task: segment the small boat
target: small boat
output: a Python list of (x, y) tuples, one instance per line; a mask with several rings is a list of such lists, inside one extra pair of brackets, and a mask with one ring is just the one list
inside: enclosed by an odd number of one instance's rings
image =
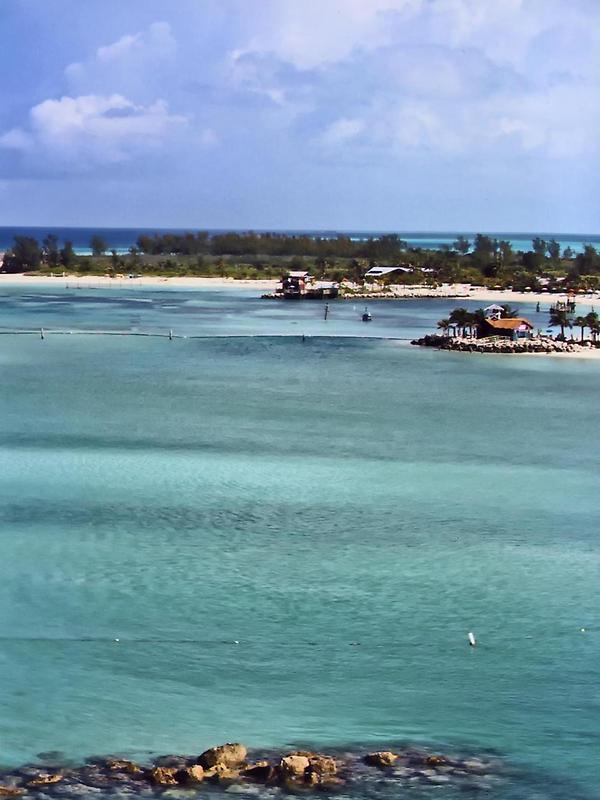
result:
[(369, 322), (373, 319), (367, 308), (365, 306), (365, 309), (362, 315), (362, 321), (365, 322)]

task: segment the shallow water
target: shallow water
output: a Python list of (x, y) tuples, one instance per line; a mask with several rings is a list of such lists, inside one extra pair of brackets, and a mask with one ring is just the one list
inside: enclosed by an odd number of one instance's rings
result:
[[(437, 321), (459, 305), (472, 310), (481, 306), (481, 302), (461, 299), (454, 300), (422, 299), (355, 301), (336, 300), (327, 304), (321, 301), (287, 302), (261, 299), (260, 292), (252, 288), (202, 290), (130, 286), (124, 281), (117, 288), (78, 287), (73, 281), (49, 289), (34, 283), (29, 287), (4, 286), (0, 298), (0, 332), (18, 329), (41, 329), (127, 331), (167, 335), (170, 329), (177, 336), (241, 336), (270, 335), (300, 337), (309, 336), (392, 337), (408, 340), (435, 330)], [(548, 299), (537, 314), (535, 303), (518, 303), (519, 311), (530, 319), (537, 328), (546, 329), (548, 322), (548, 307), (552, 299)], [(365, 306), (372, 313), (372, 322), (364, 323), (361, 319)]]
[[(17, 765), (49, 750), (74, 760), (101, 753), (197, 752), (214, 743), (239, 739), (255, 747), (375, 745), (399, 740), (501, 755), (519, 774), (486, 797), (597, 797), (600, 642), (597, 621), (600, 564), (596, 402), (600, 381), (597, 362), (470, 356), (411, 348), (403, 342), (328, 338), (182, 339), (77, 336), (0, 337), (3, 391), (0, 397), (0, 677), (1, 761)], [(225, 294), (153, 292), (142, 328), (178, 326), (187, 333), (279, 333), (312, 310), (295, 306), (290, 319), (284, 307)], [(5, 327), (35, 327), (50, 316), (55, 327), (131, 327), (132, 310), (104, 292), (88, 303), (69, 298), (6, 298), (0, 303)], [(446, 312), (438, 303), (382, 303), (381, 335), (410, 336)], [(330, 331), (364, 325), (336, 309)], [(466, 645), (469, 629), (479, 637), (476, 650)], [(154, 305), (177, 305), (168, 314)], [(190, 303), (201, 309), (193, 323)]]

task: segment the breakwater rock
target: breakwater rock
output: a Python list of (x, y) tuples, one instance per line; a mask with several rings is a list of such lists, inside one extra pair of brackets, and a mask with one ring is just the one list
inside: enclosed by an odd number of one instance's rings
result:
[(539, 338), (523, 339), (514, 341), (510, 339), (497, 337), (480, 339), (465, 337), (451, 337), (435, 334), (430, 334), (415, 340), (410, 343), (415, 345), (460, 352), (492, 353), (499, 354), (526, 354), (585, 353), (595, 349), (595, 344), (588, 342), (582, 344), (570, 341), (560, 341), (547, 338)]
[(385, 783), (412, 786), (423, 784), (429, 786), (453, 784), (462, 789), (488, 788), (500, 779), (502, 765), (496, 759), (445, 754), (409, 747), (373, 751), (323, 753), (304, 750), (280, 753), (249, 753), (243, 745), (228, 743), (208, 750), (194, 757), (172, 755), (159, 757), (144, 765), (128, 759), (110, 757), (90, 759), (88, 763), (74, 767), (59, 766), (43, 767), (29, 765), (9, 771), (0, 772), (0, 798), (30, 798), (37, 800), (80, 797), (106, 792), (114, 796), (153, 796), (163, 794), (167, 797), (188, 796), (192, 793), (224, 790), (255, 793), (261, 787), (295, 793), (314, 790), (335, 792), (345, 787), (359, 789)]

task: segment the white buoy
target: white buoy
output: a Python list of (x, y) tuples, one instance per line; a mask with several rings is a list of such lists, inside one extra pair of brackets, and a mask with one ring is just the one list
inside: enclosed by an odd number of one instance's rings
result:
[(580, 628), (580, 632), (586, 632), (586, 629), (584, 628)]
[(476, 640), (475, 636), (473, 632), (469, 632), (468, 634), (468, 638), (470, 646), (475, 647), (477, 643)]

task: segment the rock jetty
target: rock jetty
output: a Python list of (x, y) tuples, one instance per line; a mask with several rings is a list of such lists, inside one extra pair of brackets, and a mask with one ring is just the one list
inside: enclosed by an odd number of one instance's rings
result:
[(582, 344), (570, 341), (560, 341), (548, 338), (537, 338), (514, 340), (498, 337), (477, 339), (469, 337), (452, 337), (435, 334), (429, 334), (419, 339), (413, 340), (410, 344), (452, 351), (467, 352), (505, 354), (525, 354), (588, 353), (596, 348), (590, 341)]
[(207, 750), (195, 757), (172, 755), (156, 758), (152, 763), (139, 764), (131, 760), (111, 757), (93, 759), (78, 767), (54, 766), (50, 768), (31, 765), (0, 773), (0, 798), (31, 798), (35, 800), (82, 797), (95, 793), (106, 792), (116, 796), (174, 796), (173, 790), (189, 793), (225, 790), (250, 791), (251, 785), (282, 789), (293, 792), (319, 790), (327, 792), (383, 779), (397, 784), (457, 784), (462, 788), (484, 788), (487, 781), (498, 781), (500, 762), (489, 759), (433, 753), (427, 750), (408, 747), (394, 749), (326, 754), (307, 750), (251, 755), (243, 744), (227, 743)]

